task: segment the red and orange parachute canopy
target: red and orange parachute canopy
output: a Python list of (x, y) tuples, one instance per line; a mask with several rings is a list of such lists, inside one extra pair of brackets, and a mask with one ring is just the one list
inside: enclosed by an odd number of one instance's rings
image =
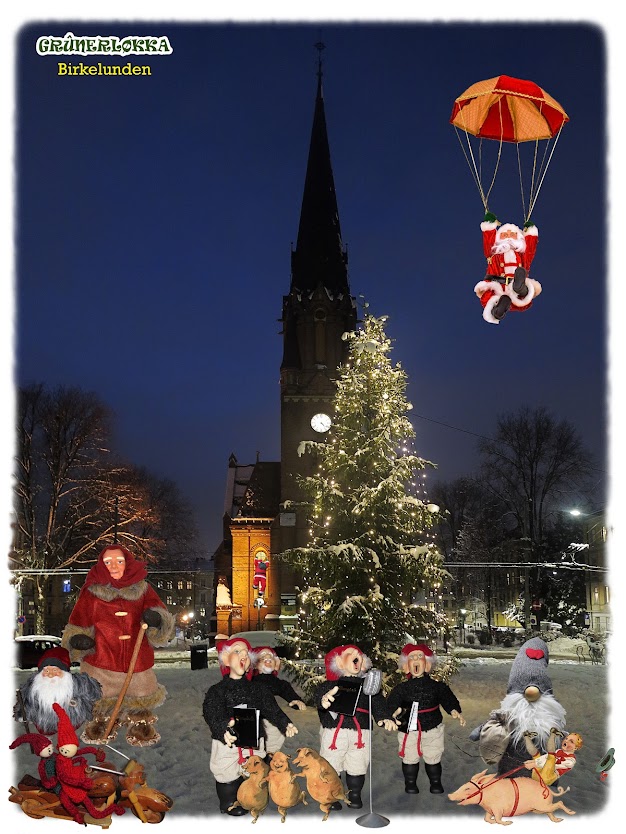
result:
[[(471, 86), (455, 100), (450, 120), (455, 127), (486, 209), (501, 158), (503, 143), (515, 143), (522, 190), (522, 201), (526, 220), (530, 217), (562, 128), (570, 118), (559, 103), (534, 82), (502, 75), (497, 77), (478, 82)], [(498, 142), (496, 162), (491, 184), (487, 190), (483, 185), (481, 168), (476, 164), (476, 156), (480, 158), (482, 168), (482, 143), (484, 139)], [(526, 216), (526, 203), (519, 143), (534, 142), (531, 185), (528, 194), (528, 213)], [(470, 136), (481, 142), (480, 153), (476, 152)], [(542, 161), (538, 163), (539, 150), (541, 142), (545, 142)], [(467, 142), (467, 153), (463, 145), (462, 132)], [(553, 139), (553, 143), (548, 156), (549, 144)]]

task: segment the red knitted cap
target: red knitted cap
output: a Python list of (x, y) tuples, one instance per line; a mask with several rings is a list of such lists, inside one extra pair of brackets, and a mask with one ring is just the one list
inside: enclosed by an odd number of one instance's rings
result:
[(41, 670), (46, 666), (52, 665), (62, 669), (63, 671), (70, 672), (71, 662), (68, 650), (60, 646), (48, 650), (43, 653), (38, 663), (38, 669)]
[(53, 703), (52, 707), (58, 717), (57, 738), (57, 747), (61, 747), (68, 744), (73, 744), (79, 746), (78, 738), (70, 721), (64, 709), (57, 703)]
[(22, 744), (27, 743), (31, 744), (35, 753), (38, 755), (46, 748), (52, 745), (52, 741), (42, 734), (28, 733), (20, 736), (10, 744), (10, 749), (14, 749)]
[(406, 657), (411, 653), (415, 651), (422, 651), (425, 657), (432, 657), (434, 654), (432, 650), (425, 644), (416, 644), (408, 643), (402, 648), (401, 654)]
[(355, 649), (363, 658), (363, 671), (371, 665), (369, 659), (358, 646), (351, 644), (347, 644), (335, 648), (328, 652), (325, 657), (326, 679), (330, 681), (338, 680), (344, 674), (339, 668), (337, 662), (339, 657), (348, 649)]

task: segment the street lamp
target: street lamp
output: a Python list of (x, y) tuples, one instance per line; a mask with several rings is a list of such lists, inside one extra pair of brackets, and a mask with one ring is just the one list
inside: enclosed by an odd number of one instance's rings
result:
[(259, 596), (254, 599), (253, 605), (257, 610), (257, 630), (260, 630), (260, 609), (265, 606), (264, 598)]
[(459, 629), (459, 639), (461, 643), (464, 643), (464, 639), (465, 619), (467, 612), (465, 608), (461, 608), (459, 614), (460, 612)]

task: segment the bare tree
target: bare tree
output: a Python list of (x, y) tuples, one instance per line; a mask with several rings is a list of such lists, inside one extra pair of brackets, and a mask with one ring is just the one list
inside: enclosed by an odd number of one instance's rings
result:
[(531, 546), (543, 539), (547, 522), (551, 514), (574, 496), (585, 494), (593, 474), (594, 464), (575, 428), (565, 420), (558, 421), (542, 407), (534, 409), (523, 407), (516, 412), (499, 417), (494, 440), (479, 440), (479, 449), (482, 455), (482, 481), (498, 501), (513, 514), (522, 533), (530, 540)]
[(19, 584), (26, 576), (34, 583), (36, 629), (42, 629), (45, 579), (54, 570), (91, 565), (104, 544), (119, 542), (148, 561), (154, 561), (167, 555), (176, 540), (182, 546), (195, 540), (195, 529), (190, 514), (174, 485), (116, 459), (109, 447), (111, 413), (94, 393), (63, 387), (50, 391), (39, 384), (21, 390), (18, 397), (14, 537), (12, 559), (16, 570), (13, 577)]

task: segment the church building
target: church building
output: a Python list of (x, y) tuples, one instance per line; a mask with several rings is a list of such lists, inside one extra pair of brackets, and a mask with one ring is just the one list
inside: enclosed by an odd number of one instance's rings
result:
[(331, 424), (337, 367), (347, 358), (347, 346), (341, 335), (357, 327), (356, 301), (350, 294), (346, 251), (342, 240), (327, 131), (322, 85), (321, 59), (318, 64), (315, 106), (296, 247), (291, 254), (291, 280), (288, 293), (282, 300), (283, 355), (280, 368), (281, 462), (239, 463), (234, 453), (229, 458), (223, 520), (223, 540), (215, 554), (217, 632), (226, 634), (255, 630), (291, 630), (296, 620), (296, 576), (274, 557), (285, 549), (308, 544), (307, 509), (293, 505), (303, 500), (295, 476), (310, 474), (311, 456), (297, 454), (301, 441), (323, 439)]

